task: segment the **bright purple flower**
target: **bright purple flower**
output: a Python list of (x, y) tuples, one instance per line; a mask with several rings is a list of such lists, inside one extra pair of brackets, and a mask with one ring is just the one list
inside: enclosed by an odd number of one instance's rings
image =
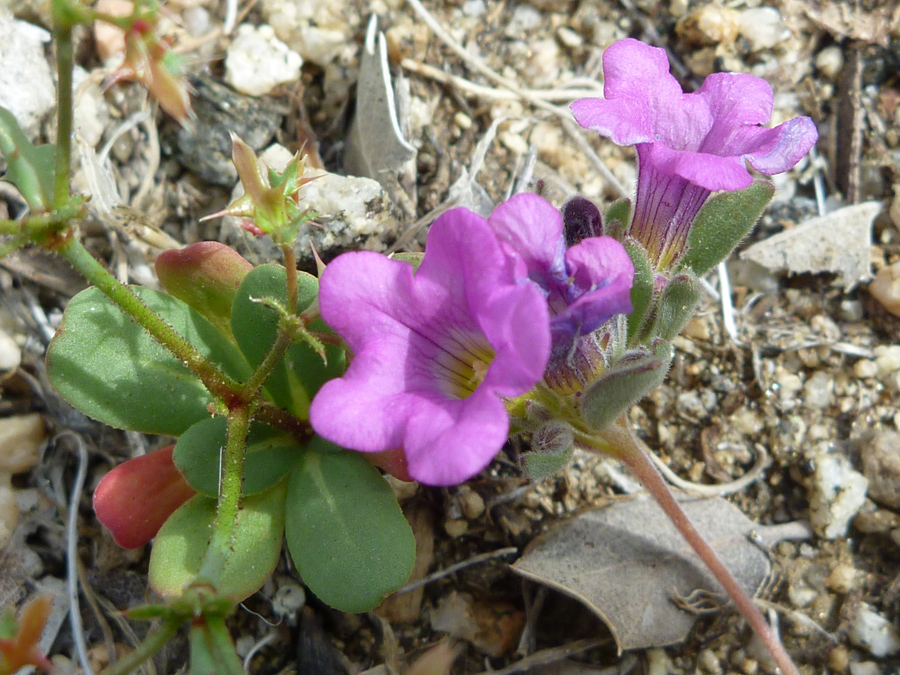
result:
[(809, 117), (798, 117), (771, 129), (759, 126), (768, 122), (773, 110), (773, 92), (766, 81), (746, 74), (719, 73), (708, 76), (698, 92), (685, 94), (671, 73), (665, 51), (627, 38), (610, 46), (603, 56), (605, 99), (581, 99), (570, 106), (579, 125), (596, 131), (621, 145), (636, 145), (639, 165), (638, 189), (630, 235), (643, 244), (659, 269), (667, 268), (684, 253), (690, 224), (711, 191), (744, 189), (753, 182), (745, 164), (770, 176), (791, 169), (809, 150), (817, 139), (816, 127)]
[(509, 418), (503, 399), (523, 395), (541, 380), (551, 351), (547, 303), (536, 285), (523, 282), (486, 220), (460, 207), (441, 215), (429, 232), (424, 259), (414, 275), (412, 265), (371, 252), (350, 252), (335, 259), (322, 274), (319, 299), (323, 319), (344, 338), (355, 356), (344, 376), (326, 383), (317, 394), (310, 409), (310, 421), (319, 435), (344, 447), (367, 453), (403, 448), (411, 477), (426, 484), (444, 486), (458, 484), (480, 472), (503, 446), (509, 434)]
[(550, 325), (553, 338), (553, 353), (568, 352), (577, 338), (592, 333), (615, 314), (626, 314), (632, 311), (630, 292), (634, 276), (634, 265), (621, 243), (609, 236), (587, 237), (567, 250), (563, 230), (563, 215), (543, 198), (533, 194), (520, 194), (499, 205), (490, 216), (489, 222), (512, 255), (523, 262), (528, 277), (539, 285), (546, 294), (551, 316)]

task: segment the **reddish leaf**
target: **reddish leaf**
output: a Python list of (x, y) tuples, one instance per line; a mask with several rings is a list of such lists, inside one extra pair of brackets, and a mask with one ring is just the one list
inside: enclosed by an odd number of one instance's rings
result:
[(99, 520), (112, 534), (116, 542), (124, 548), (137, 548), (149, 542), (172, 513), (196, 493), (178, 471), (173, 462), (174, 444), (125, 462), (104, 476), (94, 493), (93, 506)]
[(48, 596), (38, 596), (22, 610), (18, 624), (18, 631), (13, 637), (6, 639), (0, 639), (0, 674), (5, 675), (13, 673), (26, 666), (33, 666), (49, 671), (53, 669), (53, 665), (40, 650), (39, 643), (43, 631), (52, 609), (52, 598)]

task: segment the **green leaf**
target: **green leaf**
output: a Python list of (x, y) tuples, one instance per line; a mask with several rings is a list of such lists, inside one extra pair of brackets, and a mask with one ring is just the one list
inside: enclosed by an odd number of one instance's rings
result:
[(690, 268), (699, 276), (703, 276), (728, 256), (743, 238), (751, 231), (774, 194), (774, 186), (767, 181), (757, 180), (744, 190), (719, 193), (708, 199), (694, 220), (688, 238), (688, 250), (681, 262), (681, 266)]
[[(259, 365), (273, 344), (277, 333), (278, 313), (258, 300), (270, 298), (284, 305), (287, 301), (285, 268), (271, 264), (257, 267), (245, 278), (237, 292), (232, 310), (231, 323), (233, 333), (242, 351), (253, 366)], [(304, 344), (295, 344), (288, 351), (282, 362), (272, 372), (265, 387), (275, 404), (306, 420), (312, 398), (325, 381), (342, 375), (346, 367), (346, 353), (333, 345), (326, 348), (327, 366), (311, 346)], [(315, 277), (304, 273), (298, 273), (298, 313), (311, 305), (318, 293), (318, 283)], [(328, 330), (321, 321), (309, 325), (312, 330)]]
[(0, 150), (6, 159), (8, 166), (5, 179), (16, 186), (34, 213), (50, 211), (52, 207), (54, 173), (55, 146), (51, 144), (36, 146), (32, 144), (22, 130), (13, 114), (0, 105)]
[[(210, 416), (206, 405), (213, 399), (198, 378), (98, 289), (90, 288), (76, 295), (68, 304), (59, 330), (48, 348), (47, 365), (51, 382), (66, 401), (85, 414), (111, 426), (155, 434), (180, 435), (193, 424)], [(146, 288), (131, 287), (136, 294), (204, 355), (230, 375), (240, 380), (249, 376), (249, 367), (237, 348), (199, 314), (177, 299)]]
[(670, 340), (677, 336), (692, 317), (702, 296), (702, 290), (696, 278), (691, 273), (680, 273), (670, 280), (661, 295), (655, 309), (654, 325), (650, 331), (650, 336), (665, 340)]
[(388, 483), (362, 455), (342, 450), (317, 437), (289, 477), (285, 535), (291, 556), (305, 584), (323, 601), (334, 608), (348, 612), (365, 612), (377, 606), (385, 596), (401, 587), (409, 579), (415, 559), (415, 539)]
[[(226, 441), (226, 420), (223, 416), (206, 419), (190, 427), (179, 439), (175, 447), (173, 458), (175, 464), (193, 489), (210, 496), (217, 496), (220, 478), (220, 452)], [(279, 481), (288, 473), (303, 451), (289, 435), (266, 425), (253, 422), (251, 426), (247, 442), (247, 451), (242, 488), (243, 495), (250, 495), (267, 489)]]
[[(280, 556), (284, 523), (285, 483), (281, 482), (268, 490), (243, 498), (235, 533), (221, 576), (216, 585), (217, 594), (232, 598), (236, 603), (259, 589), (274, 569)], [(176, 510), (159, 531), (152, 548), (149, 571), (150, 586), (165, 599), (180, 597), (190, 585), (199, 581), (198, 574), (209, 545), (208, 534), (212, 529), (216, 514), (216, 500), (204, 495), (197, 495)]]
[(654, 276), (651, 264), (642, 246), (631, 238), (625, 238), (624, 247), (633, 263), (635, 271), (634, 281), (631, 291), (631, 299), (633, 310), (627, 317), (629, 343), (636, 336), (644, 323), (653, 298), (654, 282)]
[(656, 343), (654, 353), (634, 352), (622, 358), (593, 385), (583, 396), (579, 405), (582, 417), (594, 430), (601, 431), (613, 422), (664, 380), (670, 366), (672, 357), (671, 347), (666, 343)]

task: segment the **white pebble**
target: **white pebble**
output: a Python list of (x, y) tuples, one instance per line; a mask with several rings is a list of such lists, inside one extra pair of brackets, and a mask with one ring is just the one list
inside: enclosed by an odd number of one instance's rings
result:
[(0, 373), (6, 373), (15, 370), (19, 365), (21, 361), (21, 351), (18, 345), (11, 337), (0, 329)]
[(850, 461), (845, 456), (822, 453), (814, 458), (816, 468), (809, 487), (810, 499), (811, 524), (818, 535), (828, 539), (835, 539), (846, 536), (850, 522), (860, 510), (865, 502), (869, 481), (864, 475), (854, 470)]
[(254, 96), (264, 95), (280, 84), (298, 80), (303, 62), (302, 57), (277, 38), (272, 27), (268, 25), (255, 26), (243, 23), (238, 29), (236, 36), (228, 49), (225, 61), (226, 72), (225, 76), (226, 82), (239, 92)]
[(804, 404), (809, 407), (821, 409), (827, 407), (831, 402), (834, 390), (834, 380), (828, 373), (821, 371), (816, 371), (805, 384), (803, 388)]
[(874, 360), (859, 360), (854, 366), (854, 372), (856, 376), (862, 379), (875, 377), (878, 372), (878, 367)]
[(740, 17), (740, 33), (748, 42), (750, 50), (754, 52), (771, 49), (786, 39), (789, 35), (778, 10), (773, 7), (757, 7), (743, 10)]
[(863, 603), (849, 632), (849, 636), (852, 643), (866, 649), (875, 657), (884, 657), (900, 652), (900, 630), (887, 619), (873, 610), (870, 606)]
[(834, 79), (842, 72), (844, 64), (842, 48), (836, 45), (831, 45), (821, 50), (815, 60), (815, 66), (820, 73), (825, 77)]
[(877, 375), (879, 378), (896, 371), (900, 369), (900, 345), (890, 345), (888, 346), (879, 346), (874, 349), (875, 355), (875, 364), (878, 369)]
[(34, 467), (39, 461), (41, 447), (46, 437), (43, 419), (39, 413), (28, 414), (10, 417), (0, 419), (0, 472), (14, 474), (26, 471)]

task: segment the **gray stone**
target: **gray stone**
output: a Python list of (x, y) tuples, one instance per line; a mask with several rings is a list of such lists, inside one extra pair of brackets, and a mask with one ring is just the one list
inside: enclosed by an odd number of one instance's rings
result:
[(229, 132), (237, 133), (254, 151), (263, 148), (272, 138), (279, 127), (285, 113), (273, 100), (242, 95), (225, 86), (207, 79), (195, 78), (191, 83), (195, 90), (192, 101), (197, 118), (190, 127), (182, 127), (177, 131), (175, 153), (180, 163), (209, 183), (229, 187), (238, 179), (231, 159), (232, 144)]

